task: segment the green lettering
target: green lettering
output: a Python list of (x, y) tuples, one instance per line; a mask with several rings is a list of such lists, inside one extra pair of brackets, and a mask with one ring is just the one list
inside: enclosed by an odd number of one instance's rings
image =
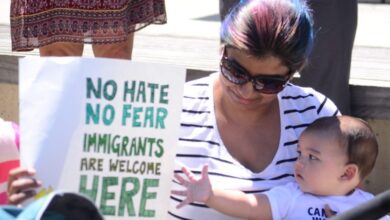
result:
[[(118, 215), (120, 216), (124, 216), (124, 211), (127, 206), (128, 217), (129, 216), (134, 216), (136, 215), (133, 198), (138, 192), (140, 188), (140, 184), (138, 178), (134, 177), (125, 177), (127, 178), (123, 178), (122, 183), (119, 206), (118, 211)], [(131, 183), (133, 186), (132, 190), (128, 191), (125, 189), (128, 187), (126, 187), (128, 183)]]
[(86, 196), (94, 202), (96, 201), (97, 192), (99, 183), (99, 177), (95, 175), (93, 178), (92, 189), (90, 189), (88, 190), (86, 186), (87, 184), (87, 175), (81, 175), (80, 177), (79, 192), (84, 195)]
[(156, 150), (155, 155), (157, 158), (161, 158), (162, 157), (164, 153), (164, 149), (163, 145), (162, 145), (164, 141), (162, 140), (164, 139), (158, 139), (157, 142), (157, 144), (159, 151), (157, 151)]
[(106, 105), (103, 111), (103, 121), (104, 125), (111, 125), (114, 119), (115, 115), (115, 110), (113, 106), (109, 104), (107, 105)]
[(151, 91), (150, 98), (150, 103), (154, 103), (155, 91), (155, 89), (158, 89), (158, 84), (152, 83), (148, 83), (148, 88), (150, 88), (150, 93)]
[(155, 210), (147, 210), (146, 208), (146, 204), (147, 200), (151, 199), (155, 199), (157, 197), (157, 193), (155, 192), (148, 192), (148, 188), (151, 187), (158, 187), (159, 183), (159, 180), (157, 179), (144, 179), (143, 183), (142, 194), (140, 204), (139, 216), (146, 217), (155, 217)]
[[(106, 82), (104, 86), (104, 95), (105, 99), (110, 100), (110, 101), (114, 99), (116, 95), (117, 89), (117, 85), (115, 81), (111, 80), (110, 80)], [(111, 90), (111, 94), (109, 94), (108, 88), (112, 88)]]
[(165, 91), (169, 89), (169, 85), (162, 85), (160, 91), (160, 98), (159, 102), (162, 104), (168, 104), (168, 98), (167, 100), (168, 92), (169, 91)]
[(140, 113), (144, 110), (143, 109), (142, 107), (137, 107), (133, 108), (133, 121), (132, 126), (135, 127), (139, 127), (141, 126), (141, 122), (139, 121), (140, 117)]
[(147, 127), (152, 128), (154, 124), (153, 122), (154, 112), (154, 108), (152, 107), (146, 107), (145, 109), (145, 113), (143, 127)]
[(125, 104), (124, 106), (123, 104), (122, 120), (122, 126), (125, 126), (126, 124), (126, 119), (131, 117), (131, 115), (130, 111), (132, 107), (132, 105), (130, 104)]
[(145, 83), (144, 81), (140, 81), (139, 83), (138, 92), (136, 100), (138, 103), (140, 100), (141, 97), (143, 103), (147, 102), (146, 101)]
[(88, 143), (87, 141), (88, 145), (88, 149), (90, 149), (91, 146), (93, 146), (96, 153), (96, 150), (97, 152), (96, 145), (97, 140), (96, 133), (95, 133), (93, 134), (88, 135)]
[(156, 138), (148, 138), (149, 148), (149, 155), (151, 158), (153, 150), (153, 146), (156, 141)]
[(100, 108), (100, 104), (96, 104), (95, 109), (95, 110), (93, 109), (92, 104), (88, 103), (87, 102), (86, 109), (86, 123), (87, 125), (90, 124), (91, 119), (92, 120), (94, 124), (98, 124), (99, 122)]
[(134, 101), (135, 89), (135, 81), (133, 81), (131, 82), (131, 86), (129, 89), (129, 85), (127, 81), (126, 80), (124, 87), (123, 101), (126, 102), (127, 98), (127, 95), (130, 95), (130, 100), (128, 101), (132, 102)]
[(144, 138), (138, 137), (138, 144), (137, 155), (136, 153), (137, 157), (139, 155), (145, 155), (146, 147), (147, 138)]
[(161, 127), (159, 128), (165, 129), (165, 124), (164, 120), (165, 120), (168, 114), (168, 112), (166, 108), (160, 108), (160, 106), (157, 110), (156, 127), (157, 128)]
[(107, 205), (107, 201), (115, 199), (115, 193), (108, 192), (108, 188), (109, 186), (118, 185), (118, 178), (116, 177), (103, 177), (102, 190), (101, 200), (100, 205), (100, 209), (103, 215), (108, 215), (112, 216), (115, 215), (115, 208), (116, 207)]
[(122, 139), (122, 145), (121, 156), (128, 156), (129, 154), (129, 152), (127, 150), (127, 146), (129, 142), (129, 138), (128, 136), (124, 136)]
[(95, 88), (94, 84), (91, 78), (87, 78), (87, 98), (91, 98), (91, 93), (93, 93), (94, 97), (100, 99), (101, 97), (101, 78), (98, 78), (98, 88)]

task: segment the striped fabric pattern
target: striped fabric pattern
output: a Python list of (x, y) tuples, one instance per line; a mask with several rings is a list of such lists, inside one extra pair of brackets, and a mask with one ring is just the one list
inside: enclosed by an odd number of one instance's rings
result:
[[(323, 95), (310, 88), (303, 88), (290, 84), (278, 95), (280, 107), (281, 127), (281, 137), (279, 143), (279, 147), (273, 160), (264, 170), (258, 173), (254, 173), (244, 167), (230, 155), (224, 145), (216, 128), (216, 122), (213, 103), (212, 83), (219, 74), (215, 73), (207, 77), (186, 83), (181, 121), (181, 130), (175, 164), (175, 173), (181, 173), (181, 166), (185, 165), (196, 174), (200, 174), (203, 164), (208, 164), (210, 179), (214, 187), (229, 189), (237, 189), (247, 193), (260, 193), (266, 191), (275, 186), (284, 184), (293, 181), (293, 164), (297, 158), (296, 149), (300, 133), (311, 123), (316, 119), (320, 117), (340, 114), (335, 105)], [(170, 201), (169, 215), (170, 219), (234, 219), (209, 208), (203, 204), (194, 203), (177, 210), (176, 206), (183, 198), (172, 195)], [(173, 189), (181, 189), (180, 185), (173, 180)]]
[(7, 189), (7, 185), (8, 173), (10, 170), (19, 166), (19, 135), (18, 130), (19, 130), (17, 125), (11, 122), (5, 121), (0, 118), (0, 177), (0, 204), (7, 204), (7, 195), (6, 193)]

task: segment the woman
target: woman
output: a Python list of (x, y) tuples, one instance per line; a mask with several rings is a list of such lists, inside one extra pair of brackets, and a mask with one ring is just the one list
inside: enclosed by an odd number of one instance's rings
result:
[[(186, 166), (194, 173), (199, 174), (204, 164), (208, 164), (210, 180), (215, 187), (241, 190), (247, 193), (259, 193), (278, 185), (293, 181), (293, 164), (297, 157), (297, 147), (298, 137), (305, 127), (319, 117), (339, 114), (335, 105), (328, 99), (312, 89), (298, 87), (288, 82), (296, 71), (302, 68), (310, 52), (313, 40), (312, 26), (308, 9), (304, 3), (298, 0), (252, 0), (240, 3), (225, 20), (221, 29), (221, 37), (223, 45), (220, 67), (221, 71), (208, 77), (189, 82), (185, 87), (179, 144), (177, 151), (175, 172), (180, 174), (182, 165)], [(202, 204), (191, 204), (179, 210), (175, 208), (182, 198), (171, 195), (169, 214), (171, 219), (230, 219)], [(30, 179), (19, 179), (17, 177), (34, 174), (21, 169), (13, 172), (10, 179), (9, 195), (11, 203), (16, 204), (31, 195), (22, 194), (26, 188), (40, 185)], [(173, 189), (180, 188), (178, 184), (174, 182)]]
[[(259, 193), (278, 185), (293, 181), (293, 164), (297, 157), (297, 141), (300, 134), (305, 127), (319, 117), (339, 114), (335, 105), (328, 99), (312, 89), (298, 87), (288, 82), (295, 72), (299, 71), (304, 65), (311, 49), (313, 40), (312, 25), (308, 9), (303, 1), (295, 0), (254, 0), (241, 2), (222, 23), (221, 36), (223, 46), (219, 73), (188, 83), (185, 88), (181, 126), (181, 133), (176, 162), (175, 172), (180, 173), (182, 164), (198, 175), (204, 164), (208, 164), (210, 180), (215, 187), (240, 190), (249, 193)], [(183, 198), (172, 195), (169, 213), (172, 219), (230, 219), (202, 204), (191, 204), (177, 211), (175, 207)], [(178, 183), (174, 182), (173, 189), (180, 189)]]
[(11, 0), (11, 29), (12, 51), (28, 51), (38, 47), (41, 56), (81, 56), (83, 52), (84, 43), (91, 43), (95, 57), (101, 57), (131, 59), (133, 44), (134, 32), (152, 23), (159, 24), (166, 23), (165, 5), (164, 0), (135, 0), (113, 1), (98, 0), (82, 1), (72, 1), (54, 0), (50, 1), (24, 0)]

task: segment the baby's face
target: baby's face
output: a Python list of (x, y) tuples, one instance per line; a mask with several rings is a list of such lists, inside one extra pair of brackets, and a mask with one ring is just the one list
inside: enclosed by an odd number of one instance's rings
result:
[(295, 178), (303, 192), (311, 193), (317, 195), (333, 195), (334, 189), (339, 186), (341, 177), (343, 176), (347, 162), (346, 152), (339, 145), (336, 139), (329, 136), (329, 135), (311, 132), (301, 134), (298, 146), (298, 152), (299, 156), (295, 164)]

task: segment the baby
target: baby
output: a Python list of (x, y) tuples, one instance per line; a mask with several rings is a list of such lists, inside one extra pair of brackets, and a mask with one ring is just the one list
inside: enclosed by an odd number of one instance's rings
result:
[(311, 219), (326, 220), (325, 206), (329, 205), (331, 210), (337, 213), (341, 213), (373, 198), (373, 195), (357, 188), (359, 184), (373, 169), (378, 153), (378, 145), (374, 133), (367, 123), (363, 120), (347, 116), (325, 117), (316, 120), (304, 130), (300, 137), (298, 145), (298, 157), (295, 163), (295, 181), (275, 188), (261, 194), (246, 194), (240, 191), (225, 190), (212, 188), (208, 175), (208, 166), (204, 166), (201, 173), (201, 177), (197, 178), (186, 167), (181, 168), (187, 178), (176, 174), (175, 177), (186, 190), (172, 190), (173, 194), (187, 197), (176, 208), (180, 208), (192, 202), (201, 202), (227, 215), (248, 219)]

